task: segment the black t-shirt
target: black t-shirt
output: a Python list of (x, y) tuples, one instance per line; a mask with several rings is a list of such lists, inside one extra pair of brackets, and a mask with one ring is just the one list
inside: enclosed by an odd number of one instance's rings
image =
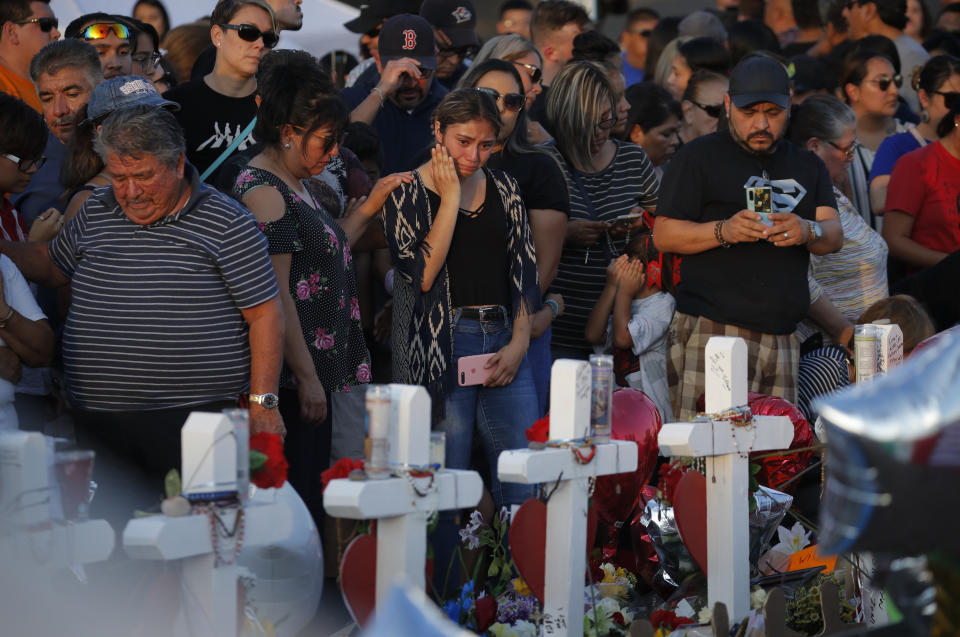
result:
[(487, 163), (488, 168), (502, 170), (514, 178), (518, 183), (526, 210), (547, 209), (559, 210), (569, 215), (569, 200), (566, 182), (560, 168), (552, 157), (542, 152), (517, 155), (492, 154)]
[[(758, 155), (748, 152), (735, 142), (727, 130), (696, 139), (683, 146), (672, 159), (663, 177), (657, 215), (703, 223), (727, 219), (747, 206), (745, 187), (765, 185), (764, 170), (772, 187), (774, 212), (792, 212), (804, 219), (815, 220), (817, 206), (836, 207), (830, 178), (825, 165), (815, 154), (783, 140), (772, 155)], [(791, 334), (807, 312), (809, 301), (807, 278), (809, 252), (802, 246), (779, 248), (763, 240), (753, 243), (738, 243), (727, 249), (719, 247), (683, 257), (681, 268), (682, 281), (677, 293), (677, 311), (769, 334)]]
[[(255, 93), (245, 97), (228, 97), (216, 92), (201, 79), (176, 86), (162, 96), (179, 104), (182, 108), (175, 115), (182, 127), (186, 138), (187, 158), (201, 174), (230, 146), (236, 136), (242, 132), (257, 114)], [(256, 142), (251, 131), (233, 152), (243, 151)], [(217, 175), (216, 171), (205, 181), (213, 183)]]
[[(451, 303), (455, 307), (487, 305), (501, 305), (510, 310), (512, 303), (509, 280), (510, 267), (506, 248), (508, 227), (502, 201), (496, 187), (488, 177), (486, 181), (485, 199), (481, 210), (474, 217), (460, 209), (446, 260), (450, 284)], [(441, 200), (439, 194), (427, 189), (430, 205), (434, 215), (439, 208)]]
[(549, 88), (547, 85), (542, 85), (542, 92), (538, 95), (528, 111), (528, 118), (539, 123), (547, 129), (546, 105)]

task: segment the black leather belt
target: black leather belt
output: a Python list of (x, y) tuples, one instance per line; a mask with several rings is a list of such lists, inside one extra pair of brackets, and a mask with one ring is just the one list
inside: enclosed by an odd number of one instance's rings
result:
[(482, 307), (466, 307), (460, 308), (461, 318), (482, 321), (505, 321), (506, 317), (502, 306), (486, 306)]

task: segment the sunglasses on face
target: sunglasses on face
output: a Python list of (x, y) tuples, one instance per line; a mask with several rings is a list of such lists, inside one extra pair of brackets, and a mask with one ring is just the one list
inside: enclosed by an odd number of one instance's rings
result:
[(493, 97), (498, 103), (501, 99), (505, 110), (514, 111), (519, 111), (524, 105), (526, 100), (524, 95), (517, 93), (510, 93), (502, 95), (494, 89), (485, 87), (475, 87), (475, 90)]
[(640, 36), (645, 38), (649, 38), (652, 34), (652, 29), (643, 29), (645, 30), (634, 31), (630, 31), (629, 33)]
[(19, 170), (24, 173), (29, 173), (31, 170), (35, 169), (39, 170), (44, 164), (47, 158), (44, 155), (36, 159), (22, 159), (12, 154), (4, 154), (1, 156), (16, 164)]
[(856, 152), (859, 147), (859, 143), (856, 139), (847, 147), (845, 148), (832, 141), (827, 140), (826, 143), (837, 150), (843, 153), (847, 160), (853, 160), (855, 156)]
[[(324, 140), (322, 151), (324, 155), (330, 153), (335, 146), (343, 144), (344, 134), (343, 130), (332, 134), (325, 134), (318, 132), (314, 132), (312, 135)], [(292, 126), (296, 130), (305, 131), (305, 128), (297, 126)]]
[(886, 76), (867, 81), (876, 83), (878, 87), (882, 92), (886, 92), (890, 88), (891, 84), (895, 85), (899, 89), (902, 84), (902, 75), (896, 75), (892, 77)]
[(851, 9), (855, 6), (859, 6), (860, 3), (856, 0), (847, 0), (846, 5), (846, 9), (850, 10)]
[(382, 25), (376, 27), (365, 33), (366, 36), (370, 38), (374, 38), (378, 37), (381, 31)]
[(451, 48), (443, 48), (438, 50), (437, 55), (438, 60), (441, 59), (446, 59), (455, 57), (459, 57), (462, 59), (471, 57), (474, 51), (474, 47), (466, 46), (467, 47)]
[(42, 17), (38, 18), (32, 18), (27, 20), (15, 22), (18, 25), (24, 25), (33, 23), (37, 24), (42, 33), (48, 33), (52, 30), (58, 28), (58, 19), (54, 17)]
[(960, 92), (951, 92), (933, 91), (934, 94), (943, 96), (944, 104), (947, 109), (952, 109), (960, 105)]
[(106, 38), (112, 30), (119, 39), (131, 39), (131, 32), (127, 26), (119, 23), (99, 23), (90, 25), (81, 32), (82, 39), (87, 40), (96, 40)]
[(705, 112), (709, 117), (717, 119), (721, 116), (723, 107), (722, 104), (708, 105), (704, 105), (692, 100), (690, 102)]
[(533, 84), (537, 84), (540, 83), (542, 76), (542, 70), (539, 68), (533, 65), (522, 63), (517, 62), (513, 62), (514, 64), (523, 68), (528, 74)]
[(254, 42), (262, 37), (265, 48), (271, 49), (277, 45), (280, 36), (275, 31), (262, 31), (254, 25), (246, 24), (235, 25), (233, 24), (218, 24), (222, 28), (237, 31), (239, 38), (248, 42)]
[(618, 121), (619, 121), (619, 117), (615, 116), (614, 117), (607, 119), (602, 120), (595, 125), (600, 129), (603, 130), (609, 130), (615, 127)]

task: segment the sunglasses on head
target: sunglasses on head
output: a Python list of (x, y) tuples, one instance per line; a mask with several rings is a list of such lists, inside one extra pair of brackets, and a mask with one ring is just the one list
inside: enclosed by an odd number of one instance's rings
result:
[(542, 70), (536, 66), (528, 64), (516, 62), (514, 61), (513, 63), (518, 66), (522, 67), (528, 74), (533, 84), (537, 84), (540, 83), (542, 76)]
[(943, 96), (944, 104), (947, 109), (952, 109), (960, 105), (960, 92), (954, 92), (932, 91), (935, 94)]
[(218, 24), (221, 28), (233, 30), (237, 31), (239, 38), (248, 42), (253, 42), (262, 37), (265, 48), (271, 49), (277, 45), (280, 36), (275, 31), (262, 31), (254, 25), (246, 24), (235, 25), (233, 24)]
[(511, 111), (519, 111), (524, 105), (526, 100), (524, 95), (517, 93), (500, 94), (497, 90), (486, 87), (475, 87), (475, 90), (493, 97), (496, 101), (503, 100), (504, 109)]
[(704, 105), (692, 100), (690, 100), (693, 104), (705, 112), (709, 116), (713, 118), (719, 118), (722, 113), (722, 104), (708, 105)]
[(106, 38), (112, 30), (118, 38), (130, 40), (131, 36), (130, 30), (127, 26), (120, 23), (99, 23), (89, 25), (80, 34), (83, 40), (96, 40)]
[(42, 33), (48, 33), (59, 26), (58, 19), (54, 17), (41, 17), (39, 18), (33, 18), (22, 21), (14, 22), (18, 25), (24, 25), (33, 23), (37, 24)]
[(28, 173), (35, 168), (38, 170), (43, 166), (47, 159), (44, 155), (36, 159), (22, 159), (12, 154), (4, 154), (1, 156), (16, 164), (19, 170), (24, 173)]
[(880, 90), (883, 92), (887, 91), (892, 84), (896, 86), (899, 90), (902, 84), (902, 75), (896, 75), (892, 77), (885, 76), (869, 81), (875, 82)]

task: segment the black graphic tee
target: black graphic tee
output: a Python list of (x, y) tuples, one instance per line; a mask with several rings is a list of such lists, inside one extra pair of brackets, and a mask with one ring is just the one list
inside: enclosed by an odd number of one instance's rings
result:
[[(773, 212), (792, 212), (804, 219), (815, 220), (817, 206), (837, 207), (826, 165), (815, 154), (783, 140), (772, 155), (756, 155), (740, 147), (726, 130), (697, 139), (682, 147), (670, 162), (663, 178), (657, 215), (703, 223), (724, 220), (747, 207), (746, 188), (768, 186), (772, 188)], [(720, 247), (683, 257), (681, 268), (682, 281), (677, 294), (677, 311), (769, 334), (790, 334), (806, 314), (809, 304), (807, 277), (809, 253), (804, 246), (779, 248), (763, 240), (753, 243), (738, 243), (727, 249)]]
[[(175, 114), (184, 131), (187, 149), (187, 158), (201, 174), (230, 146), (236, 136), (244, 130), (257, 113), (255, 94), (240, 98), (224, 96), (211, 88), (200, 78), (175, 87), (162, 96), (181, 105), (181, 110)], [(256, 142), (252, 134), (248, 134), (235, 150), (242, 151)], [(216, 176), (216, 171), (205, 181), (212, 184)]]

